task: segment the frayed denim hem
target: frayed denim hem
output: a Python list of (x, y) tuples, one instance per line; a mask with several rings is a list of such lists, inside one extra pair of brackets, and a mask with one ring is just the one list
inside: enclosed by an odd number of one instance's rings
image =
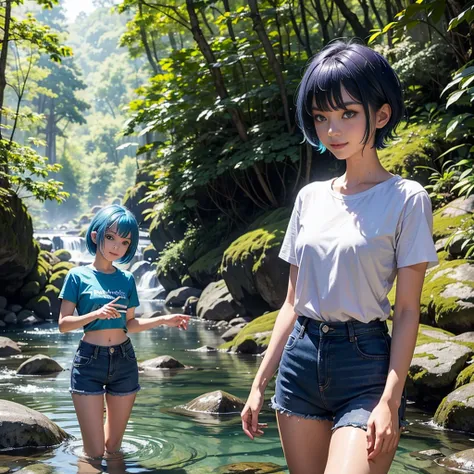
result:
[(352, 427), (361, 429), (365, 431), (367, 431), (367, 425), (362, 423), (353, 423), (349, 422), (340, 425), (336, 425), (331, 428), (331, 431), (335, 432), (334, 431), (340, 428), (348, 427)]
[(272, 409), (278, 411), (280, 414), (290, 416), (294, 416), (300, 418), (313, 420), (324, 421), (331, 421), (334, 419), (330, 416), (319, 416), (304, 414), (296, 413), (290, 410), (283, 408), (272, 399), (271, 403), (269, 405)]
[(135, 390), (128, 392), (122, 393), (114, 392), (107, 390), (106, 394), (113, 396), (125, 396), (129, 395), (134, 394), (141, 390), (141, 388), (139, 385)]
[(106, 393), (105, 389), (101, 391), (95, 392), (87, 392), (69, 388), (69, 392), (72, 394), (83, 395), (103, 395)]

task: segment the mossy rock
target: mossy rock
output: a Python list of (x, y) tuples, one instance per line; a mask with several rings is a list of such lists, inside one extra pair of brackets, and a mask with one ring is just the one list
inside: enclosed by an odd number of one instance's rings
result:
[(233, 352), (248, 353), (259, 353), (264, 351), (268, 346), (276, 319), (278, 315), (279, 311), (275, 311), (261, 316), (255, 319), (245, 326), (233, 340), (225, 343), (220, 346), (219, 349), (226, 350)]
[(414, 179), (424, 185), (428, 184), (428, 179), (431, 173), (428, 169), (417, 169), (418, 166), (432, 166), (436, 157), (440, 154), (441, 150), (438, 144), (440, 138), (440, 134), (437, 127), (426, 124), (412, 124), (408, 126), (402, 124), (397, 130), (398, 139), (393, 145), (378, 152), (381, 163), (388, 171), (406, 178)]
[(33, 270), (28, 276), (27, 281), (33, 281), (37, 282), (40, 286), (41, 289), (43, 289), (47, 283), (50, 275), (50, 272), (39, 262), (37, 262)]
[(61, 249), (54, 252), (54, 256), (55, 256), (60, 259), (61, 262), (69, 262), (72, 256), (70, 252), (64, 249)]
[(143, 254), (143, 259), (146, 261), (151, 262), (155, 262), (158, 258), (158, 252), (153, 245), (154, 244), (150, 244), (144, 249)]
[(189, 275), (186, 275), (181, 278), (181, 285), (184, 287), (193, 287), (194, 285), (194, 283), (192, 279)]
[(63, 262), (57, 263), (57, 264), (53, 266), (52, 271), (54, 273), (56, 273), (62, 270), (64, 270), (68, 271), (76, 266), (76, 265), (70, 262), (64, 261)]
[(51, 277), (49, 281), (49, 283), (59, 289), (61, 289), (63, 285), (65, 279), (68, 272), (68, 270), (61, 270), (58, 272), (54, 273)]
[(36, 296), (41, 292), (41, 287), (39, 282), (37, 281), (29, 281), (22, 287), (19, 294), (22, 301), (27, 301)]
[(221, 275), (220, 271), (223, 255), (228, 246), (227, 244), (226, 244), (212, 250), (195, 261), (188, 269), (190, 275), (200, 286), (205, 287), (211, 283), (220, 279)]
[(34, 268), (40, 251), (39, 244), (33, 238), (33, 230), (32, 221), (26, 207), (18, 196), (13, 193), (5, 193), (0, 200), (0, 294), (9, 297), (15, 296), (18, 291), (23, 285), (28, 276)]
[(455, 385), (455, 389), (456, 389), (464, 385), (474, 382), (474, 364), (471, 363), (471, 364), (460, 372), (456, 379)]
[(435, 241), (444, 238), (451, 236), (458, 228), (472, 227), (474, 224), (474, 220), (471, 213), (474, 211), (474, 196), (470, 196), (469, 198), (459, 198), (447, 204), (433, 213), (433, 236)]
[(474, 433), (474, 383), (469, 383), (458, 388), (445, 397), (439, 406), (434, 416), (433, 421), (442, 427), (472, 433)]
[(40, 294), (27, 302), (25, 308), (33, 311), (39, 318), (44, 319), (51, 319), (51, 304), (49, 298), (43, 294)]
[(49, 263), (49, 265), (53, 266), (61, 261), (51, 252), (43, 251), (41, 251), (39, 256), (43, 259)]
[(143, 181), (142, 182), (138, 182), (133, 186), (127, 189), (123, 198), (123, 205), (129, 209), (133, 213), (137, 220), (139, 224), (142, 224), (144, 220), (143, 213), (144, 211), (152, 206), (152, 204), (145, 202), (141, 202), (144, 198), (146, 194), (150, 189), (149, 187), (150, 183)]
[(258, 227), (237, 238), (224, 252), (221, 268), (221, 273), (235, 301), (246, 309), (252, 315), (257, 316), (270, 309), (280, 308), (284, 301), (288, 283), (289, 265), (277, 257), (288, 225), (288, 218), (281, 219), (281, 215), (287, 215), (288, 209), (276, 209), (259, 220), (248, 228)]

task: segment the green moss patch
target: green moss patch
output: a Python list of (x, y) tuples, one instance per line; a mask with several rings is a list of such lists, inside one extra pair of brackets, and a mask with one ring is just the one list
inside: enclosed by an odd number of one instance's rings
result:
[(233, 340), (222, 345), (218, 348), (226, 350), (229, 349), (233, 350), (233, 348), (238, 346), (248, 339), (252, 339), (260, 346), (268, 346), (273, 328), (279, 311), (273, 311), (255, 319), (242, 329)]
[(471, 364), (460, 372), (456, 379), (455, 385), (455, 389), (472, 382), (474, 382), (474, 364)]

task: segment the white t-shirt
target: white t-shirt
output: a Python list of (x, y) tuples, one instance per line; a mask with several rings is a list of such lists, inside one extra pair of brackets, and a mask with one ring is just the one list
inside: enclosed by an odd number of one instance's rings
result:
[(428, 261), (428, 268), (437, 264), (438, 260), (432, 237), (432, 209), (429, 195), (419, 183), (396, 176), (357, 194), (345, 195), (332, 190), (332, 181), (314, 182), (302, 188), (298, 194), (279, 256), (284, 260), (299, 267), (295, 293), (295, 310), (297, 314), (324, 321), (347, 321), (353, 319), (364, 322), (387, 319), (390, 313), (390, 305), (387, 295), (392, 287), (398, 268)]

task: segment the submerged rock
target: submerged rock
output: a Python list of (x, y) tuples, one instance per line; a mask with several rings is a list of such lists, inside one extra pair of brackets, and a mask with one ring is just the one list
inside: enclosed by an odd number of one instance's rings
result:
[(202, 352), (206, 353), (211, 352), (217, 352), (217, 349), (211, 346), (201, 346), (201, 347), (194, 349), (189, 349), (186, 351), (193, 352)]
[(447, 341), (443, 342), (424, 344), (416, 347), (409, 371), (409, 375), (407, 379), (407, 390), (409, 398), (415, 398), (419, 401), (434, 402), (438, 402), (452, 390), (456, 377), (460, 373), (469, 357), (473, 354), (473, 350), (463, 345)]
[(284, 468), (275, 464), (271, 463), (245, 462), (240, 463), (230, 464), (229, 465), (223, 466), (214, 471), (217, 474), (284, 474)]
[(22, 363), (17, 370), (17, 375), (43, 375), (55, 373), (60, 372), (64, 370), (56, 361), (45, 355), (41, 354), (37, 354)]
[(451, 455), (439, 461), (438, 460), (438, 464), (444, 467), (458, 471), (466, 472), (474, 472), (474, 449), (469, 449)]
[(17, 343), (6, 337), (1, 337), (0, 335), (0, 357), (4, 357), (21, 353), (21, 350)]
[(173, 369), (186, 368), (183, 364), (174, 358), (168, 355), (164, 355), (155, 358), (144, 361), (139, 364), (139, 368), (142, 370), (169, 369)]
[(192, 400), (183, 407), (186, 410), (203, 413), (214, 414), (231, 414), (240, 413), (245, 404), (242, 400), (224, 391), (218, 390), (217, 391), (206, 393)]
[(433, 418), (434, 422), (443, 427), (451, 429), (474, 433), (474, 383), (470, 383), (455, 390), (445, 397), (439, 406)]
[(234, 338), (240, 331), (242, 329), (247, 325), (246, 323), (243, 323), (236, 325), (229, 328), (221, 337), (225, 342), (230, 341), (234, 339)]
[(37, 447), (45, 448), (59, 444), (70, 437), (67, 433), (41, 413), (14, 402), (4, 400), (0, 400), (0, 449), (7, 450), (16, 448)]
[(16, 474), (53, 474), (54, 472), (53, 468), (50, 466), (46, 464), (39, 463), (35, 463), (35, 464), (28, 465), (28, 466), (18, 471), (16, 471)]

